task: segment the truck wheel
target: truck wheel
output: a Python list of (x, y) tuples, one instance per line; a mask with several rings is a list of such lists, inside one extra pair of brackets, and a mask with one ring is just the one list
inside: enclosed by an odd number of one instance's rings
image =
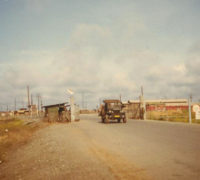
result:
[(110, 122), (109, 121), (108, 115), (107, 114), (104, 121), (106, 123)]
[(127, 122), (126, 118), (123, 118), (123, 123), (126, 123)]

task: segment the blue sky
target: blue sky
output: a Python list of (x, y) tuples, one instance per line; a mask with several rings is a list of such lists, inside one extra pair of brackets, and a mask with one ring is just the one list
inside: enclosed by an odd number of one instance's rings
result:
[(66, 96), (66, 88), (71, 88), (77, 92), (77, 101), (81, 103), (81, 97), (80, 92), (87, 94), (88, 106), (95, 107), (99, 98), (110, 97), (118, 97), (120, 93), (125, 100), (138, 98), (140, 86), (144, 86), (146, 98), (187, 98), (189, 94), (193, 94), (196, 100), (200, 99), (199, 92), (200, 88), (199, 83), (199, 73), (196, 69), (200, 64), (200, 20), (200, 2), (197, 0), (177, 0), (173, 1), (167, 0), (124, 0), (96, 1), (89, 0), (83, 1), (79, 0), (75, 1), (60, 0), (56, 1), (52, 0), (0, 0), (0, 62), (1, 104), (13, 104), (13, 100), (16, 96), (25, 101), (25, 88), (28, 83), (31, 87), (33, 94), (41, 93), (46, 103), (56, 103), (62, 101)]

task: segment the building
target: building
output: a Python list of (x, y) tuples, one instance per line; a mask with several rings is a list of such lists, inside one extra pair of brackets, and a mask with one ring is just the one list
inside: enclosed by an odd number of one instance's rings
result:
[(151, 112), (158, 112), (174, 111), (187, 111), (188, 109), (188, 100), (186, 99), (159, 99), (157, 100), (145, 100), (144, 103), (145, 104), (144, 107), (146, 108), (141, 108), (143, 107), (141, 101), (139, 100), (130, 100), (127, 102), (123, 102), (124, 106), (125, 106), (124, 110), (126, 113), (126, 117), (129, 119), (143, 119), (144, 117), (144, 113), (147, 113), (146, 116), (147, 119), (152, 119), (148, 116), (151, 116)]
[(71, 120), (70, 105), (67, 103), (59, 103), (61, 104), (56, 104), (44, 106), (43, 107), (45, 110), (44, 118), (49, 122), (53, 122), (57, 121), (62, 122), (70, 122)]

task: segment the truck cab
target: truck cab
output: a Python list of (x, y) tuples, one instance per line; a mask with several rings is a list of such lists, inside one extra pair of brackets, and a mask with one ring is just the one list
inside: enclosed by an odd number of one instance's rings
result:
[(120, 123), (122, 119), (123, 123), (126, 123), (126, 116), (124, 111), (123, 113), (123, 106), (121, 101), (116, 99), (110, 99), (108, 100), (104, 100), (103, 102), (103, 106), (102, 104), (100, 112), (99, 114), (101, 117), (103, 123), (107, 123), (112, 120), (117, 120), (118, 123)]

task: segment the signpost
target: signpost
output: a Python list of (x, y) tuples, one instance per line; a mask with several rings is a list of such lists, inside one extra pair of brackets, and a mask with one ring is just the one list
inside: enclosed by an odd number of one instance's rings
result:
[(67, 91), (70, 95), (70, 100), (71, 114), (71, 121), (75, 121), (75, 111), (74, 98), (74, 92), (72, 90), (68, 89), (67, 90)]
[(193, 105), (193, 110), (195, 113), (195, 118), (196, 120), (200, 120), (200, 106), (196, 104), (197, 105)]
[(191, 95), (188, 100), (188, 105), (189, 119), (189, 123), (192, 123), (191, 110)]
[(67, 90), (67, 91), (70, 95), (70, 100), (71, 114), (71, 121), (76, 121), (80, 120), (79, 114), (80, 114), (79, 106), (75, 104), (74, 92), (72, 90), (68, 89)]

